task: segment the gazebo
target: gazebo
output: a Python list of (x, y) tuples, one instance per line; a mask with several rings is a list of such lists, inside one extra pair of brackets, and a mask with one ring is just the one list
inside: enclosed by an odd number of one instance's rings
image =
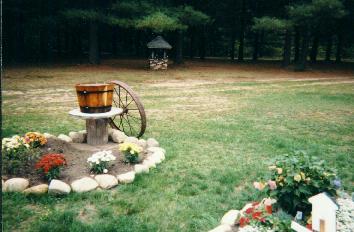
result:
[(149, 65), (151, 69), (156, 70), (163, 69), (167, 69), (168, 63), (168, 58), (166, 50), (172, 48), (172, 47), (167, 41), (166, 42), (162, 36), (157, 36), (157, 37), (148, 43), (147, 42), (147, 47), (151, 50), (151, 54), (149, 60)]

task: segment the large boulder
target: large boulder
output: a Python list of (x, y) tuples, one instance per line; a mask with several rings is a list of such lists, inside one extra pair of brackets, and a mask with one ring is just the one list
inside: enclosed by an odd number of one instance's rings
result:
[(9, 192), (21, 192), (25, 190), (29, 185), (29, 181), (27, 179), (21, 178), (12, 178), (8, 180), (4, 183), (4, 191)]
[(41, 184), (39, 185), (38, 185), (28, 188), (23, 191), (26, 194), (34, 194), (38, 195), (47, 193), (48, 191), (48, 185), (46, 184)]
[(149, 138), (147, 141), (147, 146), (150, 147), (159, 147), (159, 144), (157, 140), (153, 138)]
[(238, 222), (240, 215), (240, 211), (236, 210), (231, 210), (229, 211), (223, 216), (221, 220), (221, 224), (223, 224), (233, 226), (237, 223), (238, 223)]
[(139, 144), (139, 140), (135, 137), (128, 137), (123, 141), (126, 143), (133, 143), (139, 145), (138, 142)]
[(148, 173), (149, 171), (149, 167), (146, 165), (141, 164), (138, 164), (134, 165), (134, 170), (136, 174), (144, 173)]
[(70, 131), (69, 136), (75, 144), (76, 143), (83, 143), (85, 139), (85, 134), (80, 132), (71, 132)]
[(133, 171), (129, 171), (131, 172), (126, 172), (128, 173), (118, 175), (117, 178), (120, 184), (121, 183), (125, 184), (132, 183), (134, 181), (135, 177), (135, 172)]
[(71, 183), (71, 187), (74, 192), (78, 192), (78, 193), (91, 191), (97, 188), (98, 187), (98, 183), (93, 179), (89, 177), (83, 177), (83, 178), (76, 180)]
[(53, 179), (50, 183), (48, 189), (48, 193), (51, 194), (60, 194), (58, 195), (65, 194), (69, 194), (71, 191), (71, 189), (69, 185), (64, 182), (59, 180)]
[(127, 137), (125, 134), (125, 133), (115, 129), (112, 129), (111, 135), (109, 136), (113, 142), (118, 143), (123, 143)]
[(118, 181), (113, 175), (105, 174), (95, 175), (95, 179), (100, 187), (103, 189), (109, 189), (118, 185)]
[(58, 137), (58, 139), (59, 139), (66, 142), (71, 143), (73, 142), (71, 138), (69, 136), (62, 134), (61, 133)]

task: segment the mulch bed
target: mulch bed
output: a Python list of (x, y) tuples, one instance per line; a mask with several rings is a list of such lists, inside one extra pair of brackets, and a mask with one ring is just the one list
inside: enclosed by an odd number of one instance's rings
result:
[[(109, 168), (109, 172), (107, 173), (115, 176), (121, 174), (134, 170), (134, 166), (123, 162), (123, 155), (119, 152), (117, 143), (109, 143), (105, 145), (99, 146), (91, 146), (86, 144), (68, 143), (59, 139), (53, 138), (49, 138), (47, 144), (40, 148), (41, 155), (53, 153), (59, 153), (64, 154), (67, 161), (67, 165), (61, 171), (61, 175), (59, 179), (69, 184), (73, 181), (80, 178), (91, 175), (88, 164), (87, 159), (94, 153), (101, 150), (112, 150), (112, 153), (116, 158), (113, 165)], [(23, 172), (23, 174), (14, 176), (12, 175), (3, 176), (4, 181), (5, 180), (16, 177), (21, 177), (29, 179), (31, 186), (43, 183), (47, 183), (47, 181), (35, 170), (33, 165), (30, 169)]]

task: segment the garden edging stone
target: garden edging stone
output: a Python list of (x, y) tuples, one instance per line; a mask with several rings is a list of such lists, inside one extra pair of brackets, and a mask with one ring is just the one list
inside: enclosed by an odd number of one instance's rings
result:
[(5, 180), (4, 187), (4, 191), (7, 192), (21, 192), (25, 190), (29, 185), (29, 181), (27, 179), (23, 178), (12, 178), (6, 181)]
[(50, 182), (48, 189), (48, 193), (51, 194), (69, 194), (71, 191), (71, 187), (66, 183), (60, 180), (54, 179)]
[(89, 177), (83, 177), (83, 178), (76, 180), (71, 183), (71, 187), (74, 192), (78, 192), (78, 193), (91, 191), (97, 188), (98, 187), (98, 183), (93, 179)]
[(94, 177), (98, 184), (100, 188), (105, 189), (109, 189), (114, 187), (118, 185), (118, 180), (113, 175), (105, 174), (99, 174)]

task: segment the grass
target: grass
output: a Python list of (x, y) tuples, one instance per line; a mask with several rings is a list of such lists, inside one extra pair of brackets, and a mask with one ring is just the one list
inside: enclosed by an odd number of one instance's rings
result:
[(216, 226), (224, 213), (230, 209), (239, 209), (248, 201), (257, 199), (258, 194), (252, 187), (252, 182), (266, 173), (266, 164), (272, 157), (300, 149), (321, 157), (337, 169), (347, 191), (354, 191), (354, 176), (352, 169), (354, 162), (354, 77), (353, 72), (336, 70), (331, 72), (314, 70), (304, 73), (295, 73), (272, 66), (256, 68), (252, 65), (201, 63), (187, 63), (184, 68), (171, 69), (166, 72), (153, 72), (135, 67), (124, 68), (119, 61), (110, 61), (98, 67), (78, 66), (5, 68), (3, 100), (3, 135), (8, 136), (34, 130), (56, 134), (83, 129), (84, 123), (68, 116), (68, 111), (76, 106), (74, 83), (117, 79), (127, 82), (141, 97), (147, 112), (148, 128), (144, 138), (155, 137), (167, 151), (167, 160), (147, 175), (138, 176), (135, 182), (129, 185), (121, 185), (113, 190), (71, 195), (64, 197), (43, 196), (39, 197), (26, 197), (21, 194), (3, 194), (3, 222), (5, 231), (206, 231)]

